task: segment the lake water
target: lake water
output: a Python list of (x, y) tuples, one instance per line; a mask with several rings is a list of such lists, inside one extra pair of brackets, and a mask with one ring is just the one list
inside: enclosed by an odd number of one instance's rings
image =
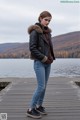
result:
[[(35, 75), (33, 67), (33, 60), (27, 59), (0, 59), (0, 78), (9, 77), (17, 77), (21, 78), (24, 77), (22, 78), (31, 77), (35, 77)], [(63, 76), (68, 77), (80, 77), (80, 59), (56, 59), (52, 65), (51, 70), (50, 76), (53, 77)]]

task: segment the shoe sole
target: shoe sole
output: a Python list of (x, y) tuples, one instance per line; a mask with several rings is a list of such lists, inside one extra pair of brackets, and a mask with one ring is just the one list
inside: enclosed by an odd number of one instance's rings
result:
[(37, 110), (40, 114), (45, 115), (47, 115), (47, 113), (43, 113), (43, 112)]
[(34, 116), (30, 114), (26, 113), (27, 117), (32, 117), (30, 118), (38, 119), (42, 118), (41, 114), (40, 116)]

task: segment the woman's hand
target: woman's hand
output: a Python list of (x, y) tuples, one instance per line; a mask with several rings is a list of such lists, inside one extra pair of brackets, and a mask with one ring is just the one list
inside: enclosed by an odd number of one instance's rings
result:
[(53, 59), (51, 57), (50, 59), (48, 58), (45, 63), (47, 64), (51, 64), (53, 61)]

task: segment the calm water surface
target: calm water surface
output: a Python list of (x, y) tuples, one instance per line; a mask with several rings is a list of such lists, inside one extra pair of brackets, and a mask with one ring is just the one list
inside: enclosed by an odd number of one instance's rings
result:
[[(0, 78), (9, 77), (21, 77), (19, 78), (25, 77), (23, 78), (30, 77), (35, 77), (35, 75), (33, 67), (33, 60), (25, 59), (0, 59)], [(56, 59), (52, 65), (51, 70), (50, 76), (53, 77), (61, 76), (72, 77), (80, 77), (80, 59)]]

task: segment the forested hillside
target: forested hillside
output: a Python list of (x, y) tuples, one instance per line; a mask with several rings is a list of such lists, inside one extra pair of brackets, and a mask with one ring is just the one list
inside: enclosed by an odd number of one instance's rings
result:
[(56, 57), (65, 58), (80, 58), (80, 31), (76, 32), (73, 32), (61, 35), (57, 36), (52, 38), (54, 48), (55, 54)]
[[(61, 35), (60, 35), (53, 37), (52, 36), (52, 41), (54, 49), (54, 53), (56, 58), (80, 58), (80, 31), (76, 31), (78, 32), (73, 32)], [(7, 43), (3, 44), (0, 44), (0, 58), (28, 58), (29, 56), (29, 43)]]

